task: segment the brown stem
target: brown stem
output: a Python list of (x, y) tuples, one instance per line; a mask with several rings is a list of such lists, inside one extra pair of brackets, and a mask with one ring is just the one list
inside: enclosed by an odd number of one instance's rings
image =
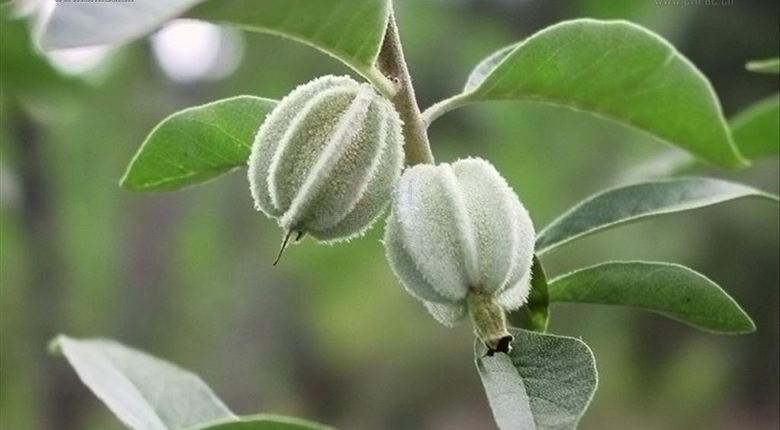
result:
[(410, 165), (425, 163), (433, 163), (434, 159), (430, 147), (426, 127), (422, 120), (420, 110), (417, 103), (410, 75), (406, 64), (400, 39), (393, 12), (391, 11), (388, 21), (386, 33), (383, 42), (377, 61), (378, 68), (399, 86), (398, 92), (391, 100), (404, 122), (403, 131), (405, 145), (406, 162)]

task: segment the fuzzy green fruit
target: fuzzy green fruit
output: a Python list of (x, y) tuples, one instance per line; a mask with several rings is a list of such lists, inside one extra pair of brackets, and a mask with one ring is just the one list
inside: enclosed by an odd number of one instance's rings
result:
[(292, 236), (297, 239), (308, 234), (321, 241), (336, 241), (349, 239), (365, 232), (377, 218), (390, 200), (393, 185), (400, 174), (403, 161), (403, 141), (399, 116), (389, 101), (381, 96), (368, 84), (361, 84), (348, 77), (324, 76), (300, 86), (286, 96), (268, 116), (258, 131), (249, 161), (248, 177), (256, 208), (276, 219), (288, 238)]
[(491, 164), (481, 159), (470, 158), (450, 164), (418, 165), (406, 170), (397, 184), (393, 198), (392, 213), (388, 220), (384, 240), (387, 256), (394, 272), (409, 292), (422, 301), (437, 320), (446, 325), (453, 325), (470, 313), (478, 336), (485, 342), (491, 352), (508, 350), (511, 337), (506, 329), (505, 312), (523, 306), (529, 293), (535, 234), (531, 219), (517, 196)]

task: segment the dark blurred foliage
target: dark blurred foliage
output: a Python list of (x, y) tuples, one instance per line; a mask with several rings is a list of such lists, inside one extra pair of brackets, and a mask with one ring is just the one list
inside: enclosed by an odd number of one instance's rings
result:
[[(181, 108), (237, 94), (252, 94), (280, 98), (298, 84), (325, 73), (348, 73), (340, 63), (305, 46), (267, 35), (245, 34), (245, 57), (236, 73), (220, 81), (177, 85), (156, 64), (147, 41), (138, 41), (114, 53), (100, 72), (85, 79), (57, 75), (31, 45), (21, 23), (2, 21), (2, 90), (0, 120), (0, 247), (2, 358), (0, 365), (0, 427), (4, 429), (117, 429), (122, 428), (59, 359), (46, 355), (46, 341), (56, 333), (112, 337), (196, 371), (239, 413), (274, 412), (304, 416), (346, 429), (489, 429), (494, 427), (472, 360), (469, 324), (452, 329), (441, 327), (398, 285), (384, 261), (380, 224), (363, 238), (344, 245), (319, 246), (309, 240), (288, 250), (280, 266), (270, 267), (281, 236), (274, 224), (253, 210), (244, 175), (239, 172), (207, 184), (168, 194), (139, 194), (120, 189), (116, 182), (147, 132), (166, 115)], [(554, 306), (551, 331), (581, 337), (594, 348), (602, 382), (582, 429), (778, 429), (778, 208), (757, 201), (743, 201), (612, 230), (561, 249), (545, 260), (550, 275), (608, 259), (646, 259), (678, 262), (700, 270), (725, 287), (756, 319), (757, 333), (739, 337), (714, 336), (641, 311), (595, 306)], [(396, 8), (407, 55), (422, 107), (458, 91), (473, 65), (492, 51), (560, 20), (581, 17), (628, 19), (649, 27), (671, 41), (710, 77), (729, 115), (778, 89), (778, 77), (744, 72), (745, 60), (779, 55), (778, 2), (735, 0), (726, 6), (659, 6), (655, 1), (399, 0)], [(583, 197), (630, 178), (632, 169), (666, 149), (645, 134), (581, 113), (536, 104), (510, 103), (467, 107), (444, 117), (430, 129), (435, 154), (441, 162), (472, 154), (494, 162), (524, 200), (539, 228)], [(707, 171), (778, 193), (778, 160), (767, 160), (740, 172)]]

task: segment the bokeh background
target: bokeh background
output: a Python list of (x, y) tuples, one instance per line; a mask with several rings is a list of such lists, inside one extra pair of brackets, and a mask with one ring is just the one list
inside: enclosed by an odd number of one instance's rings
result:
[[(0, 99), (0, 284), (0, 427), (4, 429), (118, 429), (122, 427), (78, 380), (62, 359), (46, 355), (47, 341), (57, 333), (111, 337), (196, 371), (239, 413), (271, 412), (303, 416), (345, 429), (495, 429), (473, 362), (471, 329), (467, 323), (451, 330), (439, 325), (399, 286), (384, 261), (380, 224), (363, 238), (344, 245), (320, 246), (308, 240), (290, 249), (279, 266), (270, 266), (281, 237), (275, 224), (254, 211), (242, 170), (204, 185), (164, 194), (135, 193), (117, 187), (119, 177), (148, 131), (164, 117), (181, 108), (243, 93), (280, 98), (297, 85), (320, 75), (349, 73), (340, 63), (308, 47), (276, 37), (183, 25), (116, 50), (61, 53), (46, 59), (31, 46), (23, 23), (4, 20), (2, 24), (2, 95)], [(544, 260), (551, 275), (608, 259), (645, 259), (678, 262), (700, 270), (725, 287), (757, 321), (757, 333), (736, 337), (710, 335), (653, 314), (612, 307), (573, 305), (553, 307), (551, 332), (581, 337), (595, 350), (601, 385), (581, 429), (778, 429), (778, 208), (759, 201), (740, 201), (613, 230), (564, 247)], [(629, 19), (646, 26), (670, 40), (711, 79), (729, 115), (778, 89), (778, 77), (745, 72), (744, 61), (778, 55), (780, 7), (777, 1), (729, 0), (710, 5), (671, 6), (658, 1), (398, 0), (395, 8), (422, 108), (459, 90), (471, 68), (485, 55), (560, 20), (581, 17)], [(435, 155), (441, 162), (472, 154), (491, 160), (518, 191), (539, 228), (583, 198), (601, 189), (651, 174), (646, 162), (668, 149), (642, 133), (585, 114), (537, 104), (501, 103), (467, 107), (443, 117), (430, 130)], [(704, 170), (778, 193), (778, 161), (761, 160), (745, 171)]]

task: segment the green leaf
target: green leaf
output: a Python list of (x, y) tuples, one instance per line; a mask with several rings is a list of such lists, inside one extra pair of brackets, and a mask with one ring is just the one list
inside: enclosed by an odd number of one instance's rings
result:
[(776, 94), (752, 105), (734, 117), (731, 122), (732, 131), (734, 139), (741, 152), (748, 158), (758, 158), (768, 156), (777, 156), (780, 152), (780, 94)]
[(531, 288), (527, 302), (525, 305), (515, 312), (509, 314), (508, 317), (511, 324), (527, 328), (533, 331), (546, 332), (549, 321), (549, 302), (547, 286), (547, 278), (541, 262), (538, 257), (534, 255), (532, 268), (531, 283)]
[(603, 21), (580, 19), (554, 25), (535, 34), (524, 41), (498, 51), (479, 64), (469, 78), (463, 93), (436, 104), (423, 113), (428, 124), (445, 112), (468, 103), (497, 100), (521, 100), (545, 102), (593, 113), (635, 127), (682, 148), (709, 162), (726, 166), (738, 166), (745, 163), (733, 143), (718, 99), (709, 82), (687, 59), (661, 37), (640, 26), (624, 21)]
[(207, 181), (246, 164), (256, 132), (267, 114), (277, 103), (273, 100), (250, 96), (238, 96), (179, 111), (166, 118), (151, 131), (130, 164), (119, 184), (130, 189), (148, 191), (169, 190)]
[(777, 197), (745, 185), (712, 178), (690, 177), (641, 183), (614, 188), (592, 196), (572, 208), (551, 223), (537, 235), (536, 252), (541, 255), (568, 242), (604, 229), (650, 217), (690, 210), (745, 197), (759, 197), (777, 202)]
[(391, 6), (390, 0), (265, 0), (248, 3), (242, 0), (137, 0), (130, 2), (57, 2), (41, 33), (40, 42), (45, 49), (55, 49), (125, 43), (147, 35), (171, 19), (184, 16), (236, 26), (247, 30), (269, 33), (292, 39), (312, 46), (338, 59), (365, 77), (384, 93), (390, 94), (396, 91), (388, 79), (374, 67), (382, 43)]
[(475, 345), (476, 364), (496, 422), (501, 430), (571, 430), (575, 428), (593, 396), (597, 385), (597, 374), (593, 354), (586, 344), (577, 339), (517, 329), (509, 329), (514, 338), (513, 348), (509, 354), (498, 353), (491, 356), (485, 356), (485, 347), (478, 341)]
[(213, 423), (200, 426), (190, 429), (193, 430), (334, 430), (330, 427), (297, 418), (284, 416), (265, 414), (244, 417), (241, 417), (239, 421), (231, 421), (219, 423)]
[(79, 340), (60, 335), (51, 343), (54, 349), (61, 352), (76, 372), (83, 383), (128, 427), (139, 430), (177, 430), (208, 422), (238, 419), (232, 413), (202, 380), (194, 374), (142, 352), (134, 350), (109, 340), (99, 339)]
[(780, 74), (780, 58), (776, 57), (772, 58), (758, 60), (754, 60), (747, 63), (745, 67), (748, 71), (760, 73), (775, 74)]
[(754, 323), (741, 307), (723, 290), (711, 280), (688, 268), (676, 264), (655, 262), (609, 262), (581, 269), (551, 280), (549, 284), (550, 302), (571, 302), (630, 306), (652, 311), (707, 331), (733, 334), (748, 333), (755, 331)]
[(213, 0), (201, 4), (189, 14), (196, 18), (237, 26), (245, 30), (269, 33), (287, 37), (314, 47), (340, 60), (373, 83), (384, 92), (394, 92), (393, 85), (374, 67), (384, 36), (391, 7), (391, 0), (265, 0), (253, 3), (249, 8), (244, 0)]
[[(736, 115), (730, 122), (733, 138), (742, 155), (751, 160), (772, 156), (780, 155), (780, 95), (777, 94), (755, 103)], [(673, 148), (669, 149), (639, 165), (631, 167), (624, 176), (627, 180), (644, 179), (651, 177), (666, 177), (681, 173), (697, 165), (696, 159), (689, 154)]]

